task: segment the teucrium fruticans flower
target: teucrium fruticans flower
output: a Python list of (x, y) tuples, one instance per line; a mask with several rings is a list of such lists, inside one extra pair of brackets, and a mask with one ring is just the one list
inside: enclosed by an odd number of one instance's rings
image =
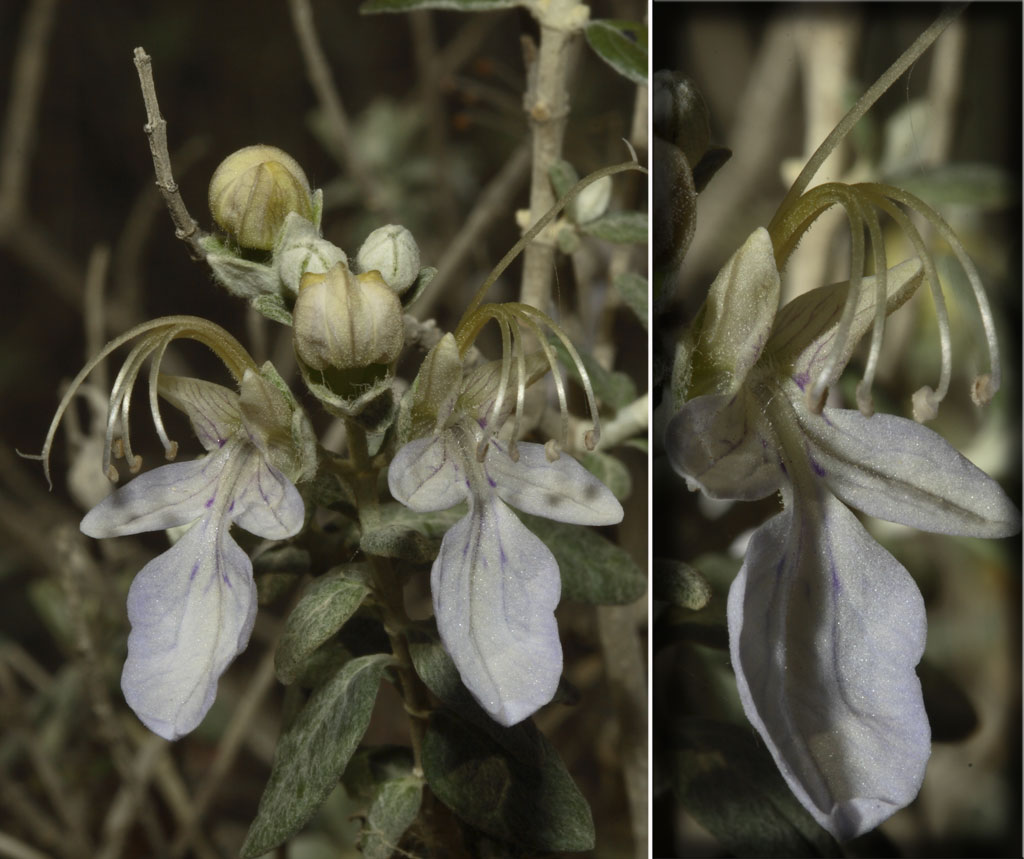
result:
[(922, 598), (908, 572), (871, 537), (845, 504), (874, 516), (936, 533), (998, 538), (1018, 532), (1021, 516), (997, 484), (932, 431), (911, 420), (823, 406), (816, 381), (836, 378), (869, 328), (907, 301), (922, 281), (924, 265), (913, 259), (879, 276), (817, 289), (775, 311), (779, 295), (778, 252), (767, 230), (759, 229), (740, 248), (715, 280), (694, 332), (686, 400), (667, 428), (666, 446), (674, 468), (710, 497), (752, 500), (779, 493), (784, 509), (754, 532), (727, 601), (731, 659), (745, 713), (762, 737), (792, 790), (820, 824), (842, 840), (872, 828), (916, 797), (930, 752), (930, 732), (915, 668), (924, 649), (926, 621)]
[(468, 502), (468, 513), (447, 531), (431, 572), (431, 589), (439, 633), (467, 688), (492, 718), (504, 725), (516, 724), (552, 699), (563, 667), (555, 611), (562, 588), (556, 560), (544, 543), (525, 527), (508, 506), (563, 522), (598, 525), (620, 522), (623, 509), (609, 490), (570, 456), (552, 457), (544, 444), (499, 442), (494, 436), (509, 414), (507, 391), (515, 388), (518, 412), (524, 388), (547, 369), (545, 361), (529, 360), (520, 351), (514, 364), (509, 356), (462, 378), (461, 360), (454, 336), (446, 334), (425, 361), (413, 393), (413, 428), (421, 430), (433, 425), (433, 432), (410, 441), (398, 451), (387, 472), (392, 496), (415, 511), (432, 512)]
[[(128, 595), (128, 614), (132, 627), (121, 685), (127, 701), (148, 728), (170, 740), (194, 730), (213, 703), (219, 677), (248, 642), (257, 609), (251, 561), (229, 534), (232, 523), (267, 540), (293, 537), (304, 524), (304, 504), (294, 484), (311, 478), (316, 468), (316, 445), (308, 420), (269, 362), (259, 368), (237, 341), (213, 323), (193, 317), (170, 317), (141, 325), (109, 344), (78, 376), (57, 411), (42, 455), (46, 458), (57, 425), (77, 387), (93, 367), (115, 348), (133, 339), (138, 340), (118, 376), (110, 399), (105, 466), (112, 477), (111, 447), (128, 459), (132, 472), (139, 471), (142, 459), (132, 454), (128, 430), (130, 392), (146, 358), (153, 359), (149, 379), (151, 412), (169, 459), (175, 458), (178, 445), (168, 439), (157, 405), (157, 393), (187, 414), (206, 454), (197, 460), (168, 464), (140, 475), (93, 507), (81, 522), (82, 531), (92, 537), (110, 537), (189, 526), (172, 547), (148, 563), (136, 576)], [(172, 340), (183, 337), (202, 341), (220, 357), (239, 384), (239, 392), (206, 381), (158, 374), (164, 351)]]

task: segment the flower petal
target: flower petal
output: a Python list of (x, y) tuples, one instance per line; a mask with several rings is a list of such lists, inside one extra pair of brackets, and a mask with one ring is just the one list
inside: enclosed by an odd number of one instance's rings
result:
[(666, 430), (665, 443), (670, 462), (675, 470), (711, 498), (753, 500), (766, 497), (779, 490), (785, 476), (774, 452), (778, 445), (761, 419), (759, 408), (741, 391), (735, 395), (704, 395), (688, 401), (670, 421)]
[(873, 516), (931, 532), (990, 538), (1003, 537), (1018, 533), (1021, 526), (1020, 513), (998, 484), (932, 430), (914, 421), (882, 413), (866, 418), (859, 411), (826, 408), (822, 417), (808, 413), (799, 401), (795, 404), (801, 425), (808, 438), (815, 468), (841, 500)]
[(297, 489), (280, 471), (268, 463), (260, 451), (253, 447), (247, 446), (238, 453), (247, 459), (239, 465), (238, 477), (232, 490), (232, 502), (227, 513), (238, 526), (253, 534), (269, 539), (278, 540), (293, 536), (301, 530), (304, 520), (305, 510), (303, 501)]
[(908, 572), (870, 537), (851, 512), (822, 487), (816, 497), (799, 499), (759, 528), (751, 539), (744, 564), (730, 590), (727, 609), (732, 661), (745, 714), (763, 738), (793, 793), (824, 828), (843, 841), (873, 828), (914, 799), (920, 787), (930, 752), (930, 732), (915, 667), (924, 649), (926, 622), (922, 597)]
[(543, 444), (521, 443), (517, 445), (519, 457), (514, 463), (504, 446), (493, 440), (482, 466), (490, 487), (507, 503), (525, 512), (568, 523), (594, 525), (606, 525), (621, 522), (624, 510), (611, 491), (596, 477), (571, 456), (563, 454), (555, 462), (548, 461)]
[(97, 538), (113, 537), (164, 529), (187, 524), (201, 517), (216, 494), (222, 471), (235, 447), (229, 445), (217, 452), (192, 461), (168, 464), (139, 475), (92, 508), (82, 520), (80, 528), (86, 535)]
[(228, 534), (228, 523), (211, 514), (195, 524), (166, 552), (149, 562), (134, 579), (128, 595), (128, 615), (132, 626), (121, 684), (127, 701), (143, 723), (160, 736), (173, 740), (193, 730), (202, 720), (215, 699), (218, 678), (248, 643), (256, 612), (256, 592), (250, 560)]
[(444, 645), (458, 669), (463, 682), (489, 715), (504, 726), (516, 724), (550, 701), (556, 691), (563, 663), (554, 611), (560, 596), (561, 583), (556, 561), (546, 546), (498, 499), (472, 500), (470, 513), (447, 531), (431, 573), (431, 587), (439, 632)]
[(159, 393), (176, 408), (188, 415), (198, 438), (206, 450), (211, 451), (223, 446), (238, 430), (241, 424), (241, 417), (238, 394), (228, 388), (200, 379), (171, 376), (161, 374), (159, 378)]
[(416, 439), (403, 446), (396, 454), (389, 467), (388, 482), (392, 497), (417, 512), (432, 512), (446, 509), (465, 500), (469, 489), (469, 481), (462, 464), (469, 457), (474, 456), (473, 451), (458, 451), (459, 440), (449, 431), (438, 436)]

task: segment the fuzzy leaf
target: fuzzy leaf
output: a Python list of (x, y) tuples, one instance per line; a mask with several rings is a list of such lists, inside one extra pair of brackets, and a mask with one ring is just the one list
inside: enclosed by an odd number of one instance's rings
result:
[(593, 822), (589, 806), (551, 745), (530, 721), (488, 733), (446, 710), (433, 712), (423, 745), (423, 770), (434, 794), (467, 823), (494, 837), (538, 851), (579, 851), (592, 849), (594, 844)]
[(602, 605), (625, 605), (633, 602), (645, 594), (647, 586), (646, 577), (627, 552), (588, 527), (568, 524), (520, 513), (520, 518), (549, 548), (557, 560), (562, 580), (562, 598)]
[(556, 197), (561, 199), (579, 180), (579, 176), (576, 170), (571, 163), (563, 159), (557, 159), (549, 168), (549, 177)]
[(681, 804), (718, 839), (725, 850), (737, 856), (790, 857), (836, 857), (842, 855), (838, 845), (809, 815), (790, 792), (766, 750), (749, 728), (685, 717), (673, 724), (673, 786)]
[(629, 470), (621, 460), (614, 456), (600, 451), (583, 453), (579, 458), (580, 463), (610, 489), (616, 498), (621, 501), (629, 497), (632, 490), (632, 481)]
[(385, 781), (381, 783), (368, 812), (361, 845), (362, 855), (368, 859), (389, 859), (394, 854), (405, 831), (415, 820), (419, 812), (422, 798), (423, 778), (411, 775)]
[(271, 774), (241, 852), (241, 857), (258, 857), (280, 845), (303, 826), (314, 814), (337, 784), (368, 725), (383, 671), (393, 658), (388, 654), (375, 654), (354, 659), (346, 664), (326, 683), (314, 692), (294, 722), (282, 735), (278, 743)]
[[(617, 409), (632, 403), (637, 397), (636, 385), (627, 374), (617, 371), (608, 371), (587, 353), (577, 349), (595, 394), (600, 401)], [(579, 380), (579, 373), (561, 341), (553, 336), (550, 341), (571, 377)]]
[(250, 304), (255, 310), (267, 318), (288, 326), (292, 325), (293, 317), (281, 296), (277, 294), (262, 294), (251, 299)]
[(633, 312), (638, 318), (646, 330), (648, 326), (648, 280), (632, 272), (623, 272), (615, 277), (613, 282), (623, 301)]
[(313, 581), (289, 615), (275, 655), (275, 667), (278, 678), (282, 683), (290, 684), (301, 674), (308, 656), (337, 632), (358, 608), (370, 590), (363, 570), (354, 565), (337, 569)]
[(610, 212), (609, 213), (579, 226), (580, 230), (585, 233), (594, 237), (615, 243), (624, 244), (645, 244), (648, 240), (648, 220), (646, 212), (634, 211)]
[(648, 48), (647, 29), (644, 23), (620, 20), (599, 19), (590, 21), (585, 27), (585, 35), (588, 43), (595, 53), (617, 72), (638, 85), (647, 85)]
[(379, 520), (374, 524), (368, 524), (364, 529), (360, 542), (361, 549), (369, 554), (418, 562), (431, 561), (436, 558), (444, 533), (465, 515), (466, 509), (464, 503), (442, 511), (428, 513), (417, 512), (397, 503), (386, 503), (379, 506)]

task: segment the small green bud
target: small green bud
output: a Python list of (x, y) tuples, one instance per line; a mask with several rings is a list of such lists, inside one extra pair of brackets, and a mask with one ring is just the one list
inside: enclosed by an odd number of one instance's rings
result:
[(257, 145), (243, 148), (228, 156), (219, 166), (212, 177), (209, 190), (209, 204), (214, 221), (242, 247), (257, 250), (273, 250), (288, 213), (295, 212), (311, 222), (314, 216), (313, 198), (308, 180), (298, 163), (283, 151), (271, 146)]
[(401, 305), (398, 298), (375, 271), (355, 276), (344, 263), (339, 263), (325, 274), (307, 273), (301, 279), (293, 314), (294, 345), (299, 358), (308, 366), (318, 370), (366, 367), (372, 364), (387, 364), (396, 358), (404, 343), (404, 325)]
[(399, 225), (386, 225), (375, 230), (367, 237), (357, 254), (356, 259), (357, 269), (362, 272), (377, 271), (388, 286), (398, 295), (403, 294), (416, 280), (420, 267), (420, 255), (418, 247), (410, 231)]

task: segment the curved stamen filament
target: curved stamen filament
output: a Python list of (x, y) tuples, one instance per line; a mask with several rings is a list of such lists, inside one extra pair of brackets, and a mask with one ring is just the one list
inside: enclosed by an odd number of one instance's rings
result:
[[(149, 343), (155, 331), (167, 338), (167, 342), (180, 338), (198, 340), (217, 355), (236, 381), (240, 383), (247, 369), (258, 371), (257, 364), (242, 345), (222, 327), (199, 317), (177, 315), (152, 320), (138, 325), (106, 344), (100, 352), (83, 367), (68, 386), (58, 406), (47, 432), (40, 454), (19, 454), (26, 458), (42, 460), (47, 483), (52, 489), (52, 480), (49, 467), (49, 456), (57, 429), (75, 394), (88, 376), (112, 352), (139, 336), (150, 334)], [(115, 425), (109, 419), (105, 441), (104, 469), (110, 477), (110, 451)], [(124, 382), (126, 366), (122, 366), (110, 402), (110, 414), (116, 414), (120, 405), (120, 399), (115, 403), (115, 394)], [(130, 355), (126, 365), (131, 363)]]
[(870, 417), (874, 412), (871, 391), (881, 350), (887, 314), (887, 263), (884, 242), (878, 217), (871, 205), (861, 205), (861, 212), (867, 222), (874, 258), (874, 265), (876, 296), (875, 311), (869, 353), (863, 376), (856, 389), (856, 397), (859, 411), (866, 417)]
[(882, 185), (866, 184), (867, 189), (901, 204), (923, 216), (935, 227), (950, 246), (970, 283), (981, 318), (989, 355), (989, 374), (975, 380), (971, 393), (977, 404), (981, 405), (989, 401), (1001, 385), (1001, 367), (999, 359), (997, 338), (993, 318), (981, 278), (973, 262), (955, 233), (942, 217), (916, 196), (901, 189)]
[(934, 303), (940, 343), (940, 377), (936, 390), (926, 386), (915, 393), (913, 399), (915, 420), (922, 422), (933, 419), (937, 413), (938, 406), (947, 394), (952, 372), (952, 355), (950, 326), (947, 307), (935, 266), (922, 237), (910, 219), (885, 193), (889, 190), (886, 186), (865, 184), (864, 188), (878, 206), (889, 214), (910, 241), (923, 265)]
[(150, 363), (148, 382), (148, 391), (150, 408), (157, 434), (164, 448), (166, 460), (171, 461), (176, 457), (178, 446), (177, 442), (170, 440), (163, 423), (158, 400), (158, 380), (160, 367), (165, 351), (173, 338), (165, 336), (160, 342)]
[(526, 382), (526, 363), (525, 348), (521, 331), (517, 326), (516, 333), (517, 382), (516, 391), (516, 404), (513, 422), (513, 427), (509, 444), (509, 454), (514, 463), (519, 461), (517, 442), (521, 424), (525, 398)]
[[(518, 312), (547, 328), (558, 338), (569, 354), (579, 374), (581, 382), (588, 404), (593, 426), (585, 435), (584, 443), (588, 450), (593, 450), (599, 442), (600, 436), (600, 424), (596, 400), (588, 374), (579, 354), (564, 331), (548, 316), (530, 305), (517, 303), (513, 305)], [(568, 411), (563, 407), (563, 417), (568, 421)], [(542, 336), (538, 340), (545, 341)]]
[[(569, 414), (565, 386), (558, 365), (557, 355), (544, 335), (543, 327), (536, 321), (528, 317), (523, 317), (521, 322), (527, 326), (541, 347), (551, 371), (559, 404), (561, 420), (561, 443), (563, 448), (568, 445), (569, 425)], [(551, 462), (557, 459), (557, 452), (552, 456), (553, 448), (549, 448), (548, 457)]]
[(504, 404), (512, 363), (512, 347), (511, 326), (503, 308), (498, 305), (494, 305), (492, 318), (498, 323), (501, 332), (502, 344), (502, 364), (500, 374), (498, 390), (488, 414), (487, 422), (482, 436), (477, 447), (477, 460), (483, 462), (489, 441), (495, 434), (499, 426), (498, 417)]

